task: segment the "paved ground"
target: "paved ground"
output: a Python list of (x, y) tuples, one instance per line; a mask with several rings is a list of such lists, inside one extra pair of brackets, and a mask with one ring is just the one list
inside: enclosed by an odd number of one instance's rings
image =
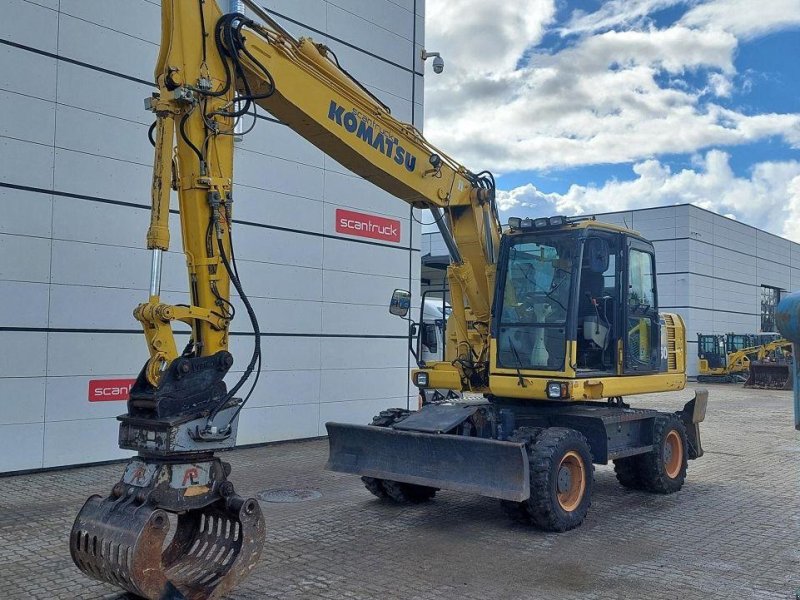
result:
[[(327, 449), (324, 439), (230, 452), (237, 489), (244, 495), (274, 488), (305, 488), (320, 491), (322, 498), (297, 504), (262, 504), (268, 527), (267, 545), (259, 569), (230, 597), (235, 598), (423, 599), (632, 598), (688, 598), (764, 599), (793, 598), (800, 585), (800, 447), (791, 423), (790, 392), (744, 391), (736, 386), (708, 386), (711, 393), (707, 420), (703, 430), (706, 457), (690, 464), (688, 481), (682, 492), (665, 498), (621, 489), (609, 467), (597, 468), (594, 503), (582, 528), (563, 534), (546, 534), (508, 522), (494, 500), (443, 491), (428, 505), (400, 508), (372, 498), (356, 478), (322, 471)], [(113, 588), (85, 578), (71, 563), (66, 542), (72, 520), (88, 493), (107, 493), (122, 471), (120, 464), (0, 479), (0, 599), (120, 598)], [(635, 405), (678, 409), (692, 394), (688, 391), (678, 394), (663, 394), (640, 400)]]

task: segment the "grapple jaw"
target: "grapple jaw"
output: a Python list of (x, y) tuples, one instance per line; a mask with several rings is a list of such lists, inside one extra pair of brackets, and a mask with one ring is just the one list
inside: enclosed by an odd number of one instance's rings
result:
[[(228, 592), (255, 567), (261, 554), (265, 530), (264, 520), (258, 503), (254, 498), (244, 499), (235, 494), (232, 484), (226, 478), (230, 470), (228, 465), (213, 457), (180, 463), (138, 457), (129, 462), (121, 481), (116, 484), (108, 497), (92, 496), (86, 502), (74, 522), (70, 538), (70, 550), (74, 562), (88, 576), (123, 588), (136, 595), (153, 600), (182, 597), (191, 600), (218, 598)], [(176, 522), (174, 536), (168, 538), (172, 522)]]

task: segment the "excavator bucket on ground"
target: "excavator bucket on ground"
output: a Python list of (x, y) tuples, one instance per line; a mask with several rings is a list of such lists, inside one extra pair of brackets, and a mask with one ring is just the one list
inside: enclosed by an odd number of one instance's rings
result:
[(793, 381), (791, 365), (789, 362), (781, 361), (751, 361), (749, 364), (749, 376), (744, 385), (744, 388), (784, 390), (791, 390), (793, 386)]
[[(74, 563), (90, 577), (124, 588), (136, 596), (154, 600), (168, 599), (203, 600), (220, 598), (231, 590), (258, 562), (264, 538), (264, 520), (257, 500), (238, 497), (225, 477), (228, 470), (217, 458), (205, 464), (157, 464), (136, 458), (129, 463), (122, 479), (105, 499), (97, 494), (88, 499), (75, 520), (70, 537), (70, 550)], [(174, 523), (174, 535), (168, 535)]]

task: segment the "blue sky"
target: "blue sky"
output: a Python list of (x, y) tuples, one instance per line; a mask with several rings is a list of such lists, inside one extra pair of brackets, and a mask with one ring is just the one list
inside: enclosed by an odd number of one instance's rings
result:
[(800, 241), (800, 0), (521, 0), (501, 3), (478, 0), (427, 0), (426, 49), (442, 52), (447, 65), (441, 76), (426, 71), (425, 133), (432, 142), (474, 171), (489, 168), (498, 174), (502, 215), (575, 214), (689, 202)]

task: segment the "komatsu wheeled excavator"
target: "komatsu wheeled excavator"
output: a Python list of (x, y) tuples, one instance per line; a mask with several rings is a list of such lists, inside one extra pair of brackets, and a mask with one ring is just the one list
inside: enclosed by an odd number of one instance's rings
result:
[[(396, 501), (420, 502), (442, 488), (498, 497), (511, 516), (549, 531), (563, 531), (581, 524), (592, 500), (593, 465), (613, 461), (619, 481), (627, 487), (661, 493), (677, 492), (684, 482), (688, 460), (702, 456), (698, 424), (704, 419), (706, 394), (700, 391), (678, 413), (629, 408), (624, 396), (685, 388), (686, 333), (680, 316), (659, 313), (653, 245), (632, 231), (583, 218), (511, 218), (504, 232), (499, 220), (492, 174), (471, 172), (432, 146), (414, 127), (394, 119), (389, 109), (344, 69), (331, 49), (306, 38), (295, 39), (252, 0), (243, 0), (254, 16), (222, 14), (214, 0), (162, 0), (162, 39), (155, 74), (158, 89), (144, 103), (156, 117), (150, 133), (155, 152), (147, 246), (152, 252), (150, 296), (133, 311), (143, 329), (150, 356), (131, 389), (126, 414), (119, 417), (119, 447), (137, 452), (107, 496), (91, 496), (76, 517), (69, 540), (73, 562), (88, 575), (146, 598), (219, 598), (256, 567), (264, 542), (265, 524), (257, 499), (239, 497), (229, 479), (230, 467), (214, 453), (234, 447), (238, 420), (261, 369), (260, 328), (237, 271), (231, 232), (233, 200), (233, 146), (238, 122), (261, 107), (350, 170), (414, 207), (430, 211), (450, 253), (448, 277), (451, 307), (444, 361), (419, 362), (411, 378), (420, 389), (446, 389), (470, 393), (461, 401), (428, 404), (417, 411), (387, 409), (368, 426), (328, 422), (330, 470), (360, 475), (370, 493)], [(175, 190), (191, 298), (189, 305), (167, 303), (160, 298), (161, 256), (169, 247), (170, 196)], [(232, 318), (231, 286), (236, 290), (252, 324), (254, 346), (251, 358), (229, 388), (225, 380), (234, 361), (227, 348)], [(389, 312), (407, 319), (412, 297), (407, 290), (393, 291)], [(180, 350), (171, 329), (176, 320), (191, 326), (190, 342)]]

